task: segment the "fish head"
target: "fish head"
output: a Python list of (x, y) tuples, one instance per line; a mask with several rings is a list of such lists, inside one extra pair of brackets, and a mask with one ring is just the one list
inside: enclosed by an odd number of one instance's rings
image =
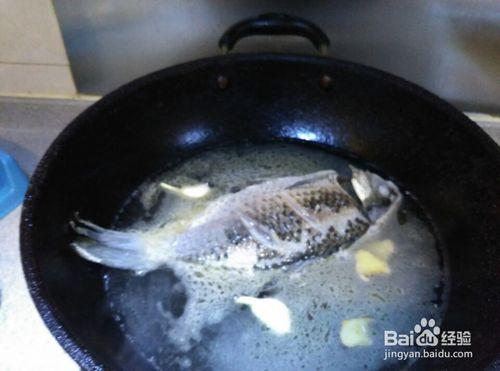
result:
[(376, 220), (382, 212), (386, 212), (388, 208), (399, 203), (401, 199), (401, 194), (397, 186), (392, 182), (382, 178), (376, 174), (351, 167), (352, 175), (351, 184), (357, 197), (370, 217), (372, 221)]

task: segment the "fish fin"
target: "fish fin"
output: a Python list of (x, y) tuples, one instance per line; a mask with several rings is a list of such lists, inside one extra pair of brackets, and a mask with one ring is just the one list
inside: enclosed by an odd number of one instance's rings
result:
[(299, 188), (309, 185), (322, 180), (331, 181), (335, 182), (338, 175), (336, 171), (332, 170), (323, 170), (315, 173), (308, 174), (300, 177), (301, 179), (286, 187), (287, 191), (288, 190)]
[(289, 207), (302, 219), (310, 226), (315, 229), (319, 231), (323, 231), (320, 220), (307, 211), (307, 209), (303, 207), (294, 199), (287, 193), (284, 192), (280, 194), (283, 199), (285, 204)]
[(151, 253), (147, 239), (144, 234), (136, 231), (125, 232), (106, 229), (85, 220), (77, 219), (69, 223), (72, 227), (81, 237), (71, 244), (72, 248), (82, 257), (92, 262), (116, 268), (133, 270), (139, 272), (146, 272), (158, 267), (162, 262), (157, 255)]
[(278, 239), (274, 232), (268, 228), (263, 226), (248, 215), (241, 213), (237, 213), (239, 219), (250, 234), (254, 240), (258, 242), (267, 248), (274, 250), (276, 247)]

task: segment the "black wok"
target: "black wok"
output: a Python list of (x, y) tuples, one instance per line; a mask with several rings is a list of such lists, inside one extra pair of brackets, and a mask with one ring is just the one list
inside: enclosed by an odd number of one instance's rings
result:
[[(68, 246), (74, 237), (68, 225), (76, 210), (99, 225), (109, 225), (121, 204), (137, 186), (160, 168), (172, 167), (200, 151), (220, 146), (283, 141), (298, 141), (362, 161), (380, 173), (392, 179), (416, 197), (449, 255), (451, 281), (449, 305), (442, 328), (472, 332), (473, 359), (421, 359), (411, 367), (417, 369), (484, 369), (500, 358), (500, 285), (499, 274), (500, 252), (500, 150), (492, 140), (462, 113), (430, 93), (397, 77), (361, 65), (319, 56), (264, 54), (230, 54), (196, 61), (165, 69), (138, 79), (106, 96), (75, 119), (56, 139), (44, 156), (33, 175), (23, 208), (21, 231), (21, 246), (24, 269), (30, 292), (45, 323), (64, 349), (85, 369), (149, 369), (150, 365), (132, 348), (107, 309), (102, 277), (105, 268), (80, 259)], [(310, 38), (323, 52), (329, 41), (322, 32), (308, 22), (281, 16), (266, 15), (234, 26), (221, 40), (223, 50), (228, 51), (240, 37), (253, 34), (296, 34)]]

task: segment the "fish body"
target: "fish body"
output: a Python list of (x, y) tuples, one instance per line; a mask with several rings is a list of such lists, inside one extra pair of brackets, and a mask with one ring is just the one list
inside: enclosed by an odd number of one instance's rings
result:
[(209, 203), (205, 209), (180, 228), (167, 225), (164, 230), (152, 231), (116, 231), (105, 229), (88, 222), (80, 220), (73, 224), (76, 232), (88, 238), (85, 242), (77, 241), (73, 245), (77, 252), (86, 259), (105, 265), (144, 272), (154, 269), (174, 259), (183, 261), (215, 264), (231, 268), (274, 269), (312, 258), (330, 255), (348, 246), (380, 221), (385, 213), (398, 202), (401, 196), (396, 186), (372, 173), (353, 169), (352, 185), (354, 192), (349, 193), (339, 182), (337, 173), (331, 169), (301, 176), (294, 176), (271, 179), (247, 187), (238, 192), (224, 195)]

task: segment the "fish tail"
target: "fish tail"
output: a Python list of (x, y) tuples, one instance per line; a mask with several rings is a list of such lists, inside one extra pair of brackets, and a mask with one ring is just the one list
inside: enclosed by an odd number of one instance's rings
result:
[(145, 234), (137, 231), (119, 231), (103, 228), (88, 221), (77, 218), (69, 223), (75, 232), (82, 237), (71, 243), (72, 248), (82, 257), (92, 262), (115, 268), (134, 270), (138, 272), (146, 272), (156, 268), (163, 263), (159, 258), (157, 254), (153, 254)]

